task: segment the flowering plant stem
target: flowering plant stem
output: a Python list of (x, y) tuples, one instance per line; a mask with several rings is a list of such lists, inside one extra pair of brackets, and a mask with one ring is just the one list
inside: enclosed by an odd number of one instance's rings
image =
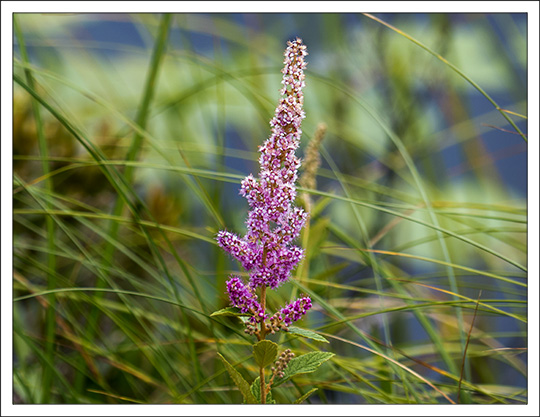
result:
[[(240, 308), (240, 313), (248, 316), (245, 332), (256, 336), (258, 341), (254, 346), (253, 353), (259, 368), (259, 387), (253, 385), (246, 393), (247, 382), (236, 372), (232, 376), (244, 395), (246, 402), (255, 401), (260, 392), (260, 403), (265, 404), (276, 377), (282, 382), (286, 376), (285, 371), (294, 354), (288, 349), (283, 351), (276, 362), (278, 345), (266, 340), (266, 336), (281, 331), (288, 331), (291, 324), (302, 318), (312, 306), (310, 297), (304, 296), (289, 303), (270, 316), (267, 312), (266, 297), (267, 288), (275, 289), (289, 279), (292, 271), (304, 257), (304, 249), (293, 245), (308, 217), (307, 211), (293, 205), (296, 195), (297, 171), (301, 163), (295, 154), (302, 132), (300, 126), (304, 117), (303, 100), (304, 75), (306, 47), (300, 38), (288, 43), (285, 55), (280, 102), (271, 121), (272, 134), (260, 148), (260, 171), (258, 180), (251, 174), (242, 181), (241, 193), (247, 200), (251, 208), (247, 221), (247, 232), (244, 238), (223, 229), (217, 236), (218, 244), (240, 262), (245, 270), (249, 272), (249, 280), (247, 284), (239, 277), (232, 277), (227, 283), (227, 290), (232, 307)], [(275, 361), (271, 378), (267, 386), (265, 379), (265, 368)], [(312, 372), (314, 368), (307, 371), (298, 365), (299, 373)], [(260, 286), (260, 297), (255, 293)], [(232, 369), (229, 363), (225, 363), (228, 370)], [(331, 356), (325, 355), (325, 361)]]
[[(259, 373), (261, 385), (261, 404), (266, 404), (266, 387), (265, 380), (264, 367), (261, 366), (259, 369)], [(264, 312), (266, 305), (266, 286), (261, 286), (261, 306)], [(264, 322), (260, 322), (260, 333), (258, 339), (261, 340), (265, 340), (265, 326)]]

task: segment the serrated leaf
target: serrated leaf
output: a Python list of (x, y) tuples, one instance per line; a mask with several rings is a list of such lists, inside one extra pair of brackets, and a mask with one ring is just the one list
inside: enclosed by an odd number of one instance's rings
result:
[(308, 392), (307, 393), (303, 395), (294, 402), (294, 404), (300, 404), (304, 401), (313, 393), (318, 390), (318, 388), (314, 388)]
[[(257, 403), (260, 403), (261, 398), (260, 391), (261, 387), (260, 382), (260, 377), (257, 377), (252, 384), (250, 388), (251, 392), (257, 401)], [(275, 400), (272, 399), (272, 394), (270, 390), (267, 394), (266, 399), (266, 403), (269, 404), (275, 403)]]
[(218, 356), (219, 356), (223, 362), (228, 372), (236, 386), (237, 386), (244, 397), (245, 401), (249, 404), (258, 404), (250, 389), (250, 385), (248, 383), (236, 369), (218, 352)]
[(299, 328), (294, 326), (290, 326), (288, 329), (288, 333), (297, 335), (318, 341), (329, 343), (327, 339), (320, 335), (312, 331), (305, 329)]
[(260, 368), (264, 368), (269, 365), (273, 363), (276, 359), (277, 355), (278, 345), (275, 343), (268, 340), (263, 340), (256, 343), (253, 347), (253, 353), (255, 360), (257, 364)]
[(210, 313), (210, 317), (217, 316), (236, 316), (234, 317), (250, 316), (250, 314), (246, 313), (241, 313), (239, 309), (235, 307), (227, 307), (220, 310), (216, 311), (211, 314)]
[(284, 377), (275, 380), (272, 387), (276, 387), (292, 377), (299, 374), (315, 372), (320, 365), (331, 358), (335, 354), (328, 352), (311, 352), (292, 359), (285, 370), (283, 371)]

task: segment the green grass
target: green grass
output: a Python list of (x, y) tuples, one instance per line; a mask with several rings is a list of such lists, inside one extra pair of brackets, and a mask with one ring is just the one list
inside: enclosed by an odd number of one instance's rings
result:
[[(522, 80), (526, 71), (526, 26), (509, 14), (488, 15), (251, 15), (265, 24), (252, 26), (247, 15), (109, 15), (115, 25), (131, 24), (136, 45), (78, 36), (77, 31), (104, 18), (98, 15), (45, 15), (19, 14), (14, 17), (13, 260), (14, 399), (17, 403), (152, 404), (235, 404), (243, 401), (217, 353), (228, 359), (250, 383), (259, 375), (251, 354), (253, 342), (235, 317), (210, 316), (228, 305), (224, 284), (230, 274), (246, 275), (215, 243), (214, 236), (221, 228), (243, 233), (248, 204), (238, 195), (241, 178), (257, 171), (258, 147), (271, 133), (268, 125), (278, 99), (281, 62), (286, 40), (299, 35), (309, 48), (301, 154), (321, 122), (329, 126), (320, 150), (323, 163), (317, 174), (317, 189), (298, 189), (309, 194), (313, 202), (308, 234), (299, 239), (309, 251), (294, 280), (267, 294), (271, 310), (300, 293), (311, 296), (315, 306), (298, 325), (328, 338), (328, 344), (286, 334), (269, 337), (283, 348), (291, 347), (297, 355), (321, 349), (336, 354), (313, 374), (297, 376), (271, 392), (278, 403), (292, 403), (315, 387), (306, 404), (527, 404), (527, 196), (515, 186), (525, 178), (527, 92)], [(325, 37), (312, 27), (324, 28)]]

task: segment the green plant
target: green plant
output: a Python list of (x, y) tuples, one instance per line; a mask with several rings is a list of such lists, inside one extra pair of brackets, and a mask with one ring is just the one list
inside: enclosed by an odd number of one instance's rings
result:
[[(282, 331), (290, 331), (292, 323), (302, 318), (313, 305), (308, 295), (289, 303), (271, 316), (267, 312), (266, 293), (268, 288), (275, 289), (290, 278), (290, 273), (304, 256), (303, 250), (293, 244), (307, 220), (308, 212), (292, 205), (296, 196), (296, 181), (300, 160), (294, 155), (301, 138), (301, 122), (304, 117), (303, 104), (304, 70), (307, 64), (303, 59), (307, 54), (306, 47), (300, 38), (288, 42), (285, 54), (281, 98), (271, 123), (273, 133), (261, 148), (259, 181), (250, 174), (242, 183), (241, 193), (248, 200), (251, 210), (248, 215), (246, 235), (242, 238), (228, 231), (221, 231), (217, 238), (219, 245), (238, 260), (249, 273), (249, 283), (247, 287), (241, 278), (233, 277), (227, 283), (227, 290), (232, 306), (236, 308), (239, 317), (245, 316), (246, 333), (257, 336), (258, 341), (253, 347), (253, 355), (259, 369), (259, 376), (250, 387), (237, 371), (220, 355), (231, 376), (243, 395), (246, 403), (260, 403), (275, 402), (271, 397), (271, 389), (297, 374), (312, 372), (321, 364), (332, 357), (332, 352), (312, 352), (296, 358), (289, 348), (278, 355), (278, 345), (266, 339), (267, 335)], [(294, 328), (293, 333), (305, 337), (326, 340), (309, 330)], [(275, 362), (270, 379), (266, 381), (265, 368)], [(224, 314), (231, 314), (230, 309), (225, 309)], [(308, 397), (304, 395), (297, 401), (302, 401)], [(255, 293), (260, 287), (260, 297)], [(212, 315), (218, 315), (224, 312), (217, 312)]]

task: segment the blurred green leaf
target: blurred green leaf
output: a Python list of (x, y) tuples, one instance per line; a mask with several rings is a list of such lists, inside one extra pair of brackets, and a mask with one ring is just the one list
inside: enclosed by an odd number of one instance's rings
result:
[(237, 370), (219, 353), (218, 355), (223, 362), (231, 378), (240, 391), (244, 397), (245, 401), (249, 404), (258, 404), (250, 389), (250, 385), (247, 382)]
[(303, 395), (294, 402), (296, 404), (300, 404), (303, 402), (316, 391), (318, 390), (318, 388), (314, 388), (312, 389)]

